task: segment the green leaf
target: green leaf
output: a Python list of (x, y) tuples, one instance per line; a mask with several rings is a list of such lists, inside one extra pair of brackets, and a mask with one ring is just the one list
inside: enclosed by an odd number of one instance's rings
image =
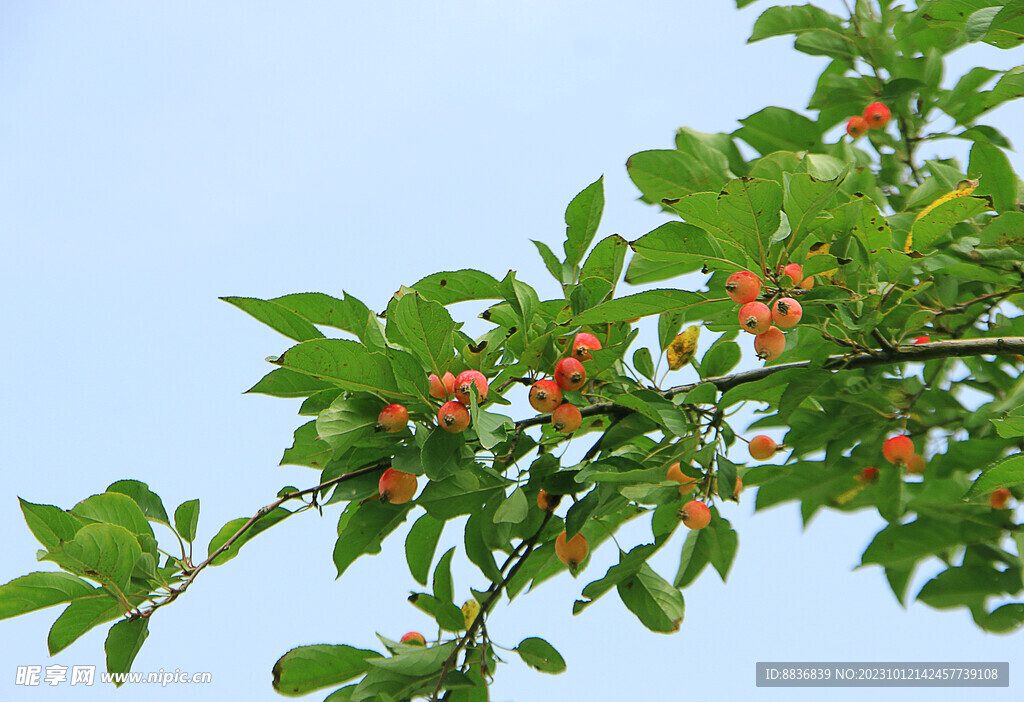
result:
[(976, 42), (984, 38), (988, 32), (994, 18), (1001, 8), (997, 7), (988, 7), (977, 11), (970, 15), (965, 24), (964, 30), (964, 34), (969, 42)]
[(514, 429), (515, 423), (510, 417), (492, 412), (479, 411), (474, 418), (474, 427), (482, 447), (488, 450), (508, 439), (510, 434)]
[(273, 667), (273, 688), (281, 694), (293, 696), (302, 695), (312, 691), (346, 682), (364, 674), (371, 666), (368, 660), (380, 658), (380, 654), (375, 651), (355, 648), (350, 646), (322, 644), (295, 648), (289, 651), (277, 661)]
[(465, 444), (465, 439), (460, 435), (442, 431), (431, 431), (422, 447), (420, 457), (425, 474), (433, 481), (443, 480), (456, 472), (460, 465), (460, 453)]
[(322, 390), (335, 387), (329, 383), (316, 379), (311, 376), (282, 368), (278, 368), (269, 373), (245, 393), (256, 393), (285, 398), (308, 397)]
[(169, 525), (170, 522), (160, 497), (151, 491), (146, 483), (135, 480), (121, 480), (113, 483), (107, 487), (106, 493), (120, 493), (126, 495), (134, 500), (148, 520), (160, 522)]
[(1024, 42), (1024, 6), (1017, 0), (1010, 0), (998, 11), (988, 24), (987, 30), (982, 39), (987, 43), (1002, 49), (1010, 49), (1021, 46)]
[(756, 21), (748, 43), (752, 43), (770, 37), (791, 34), (798, 35), (813, 30), (826, 30), (841, 35), (846, 35), (842, 19), (811, 4), (802, 6), (770, 7)]
[(340, 577), (351, 564), (362, 554), (379, 554), (383, 539), (405, 520), (413, 505), (409, 503), (399, 505), (383, 504), (377, 501), (371, 501), (358, 506), (345, 525), (338, 538), (333, 553), (333, 559)]
[[(724, 337), (720, 337), (707, 351), (700, 362), (701, 374), (703, 378), (718, 377), (730, 372), (741, 360), (742, 352), (740, 346), (735, 342)], [(687, 399), (688, 403), (694, 400)]]
[(456, 547), (451, 547), (439, 560), (433, 574), (433, 596), (442, 602), (452, 603), (454, 598), (451, 571), (451, 561)]
[(917, 595), (917, 599), (932, 607), (939, 609), (958, 607), (980, 607), (984, 605), (987, 598), (1014, 591), (1007, 588), (1020, 588), (1020, 577), (1018, 572), (1016, 586), (1004, 574), (990, 567), (976, 566), (966, 567), (950, 567), (925, 584)]
[[(284, 451), (279, 465), (298, 465), (321, 469), (325, 468), (330, 461), (334, 450), (331, 444), (321, 439), (317, 427), (317, 420), (312, 420), (300, 426), (294, 432), (293, 445)], [(342, 401), (340, 409), (329, 408), (325, 411), (324, 428), (343, 450), (358, 438), (369, 434), (372, 429), (359, 433), (357, 429), (366, 429), (365, 418), (354, 419), (348, 412), (351, 408), (350, 402)], [(347, 436), (343, 442), (335, 438), (354, 428), (359, 436)], [(350, 423), (354, 421), (355, 427)]]
[(429, 514), (423, 514), (417, 519), (407, 536), (405, 544), (406, 557), (410, 572), (416, 581), (422, 585), (426, 585), (430, 565), (441, 534), (444, 528), (445, 522), (435, 518)]
[(1024, 603), (1010, 603), (999, 607), (991, 613), (986, 613), (982, 616), (975, 615), (975, 620), (977, 624), (987, 631), (995, 633), (1010, 633), (1024, 626)]
[(788, 109), (770, 106), (744, 119), (738, 120), (743, 126), (732, 134), (742, 139), (764, 156), (777, 151), (821, 151), (821, 132), (819, 126), (812, 120)]
[(427, 276), (410, 287), (429, 300), (430, 299), (445, 305), (471, 300), (501, 299), (498, 281), (487, 273), (472, 269), (462, 269), (464, 270), (440, 272)]
[(597, 231), (602, 215), (604, 204), (603, 176), (578, 194), (570, 203), (565, 211), (566, 235), (564, 246), (566, 265), (574, 269), (582, 259), (584, 254), (589, 247)]
[[(152, 529), (138, 504), (130, 497), (124, 494), (116, 492), (107, 492), (102, 494), (94, 495), (80, 502), (72, 509), (72, 513), (83, 519), (122, 526), (133, 534), (153, 536)], [(160, 509), (165, 523), (169, 522), (161, 504)]]
[(686, 587), (696, 579), (710, 561), (710, 544), (709, 539), (703, 537), (704, 530), (691, 530), (687, 535), (681, 551), (679, 567), (673, 585), (678, 588)]
[(522, 487), (517, 487), (502, 503), (496, 511), (493, 519), (495, 523), (504, 522), (517, 524), (523, 521), (527, 517), (529, 504)]
[[(119, 621), (109, 631), (104, 645), (107, 671), (112, 674), (127, 673), (131, 670), (131, 666), (148, 635), (148, 617)], [(124, 683), (115, 681), (117, 687)]]
[(300, 342), (320, 338), (324, 336), (315, 326), (298, 314), (276, 302), (244, 297), (221, 297), (220, 299), (237, 307), (271, 328), (288, 337)]
[(454, 358), (454, 331), (456, 326), (450, 315), (443, 305), (416, 294), (407, 294), (402, 297), (396, 308), (396, 315), (389, 319), (389, 324), (396, 323), (402, 328), (402, 336), (409, 341), (409, 349), (431, 370), (440, 377), (444, 374), (449, 362)]
[[(120, 602), (101, 586), (91, 590), (89, 595), (77, 598), (68, 605), (50, 628), (47, 639), (48, 650), (51, 656), (63, 650), (84, 634), (100, 624), (122, 617), (124, 613)], [(131, 605), (141, 604), (142, 596), (128, 598)]]
[(453, 632), (463, 631), (465, 627), (464, 617), (460, 609), (450, 602), (443, 602), (432, 596), (422, 593), (415, 593), (409, 597), (409, 601), (419, 609), (434, 618), (441, 629)]
[(721, 163), (713, 166), (678, 150), (650, 150), (634, 154), (628, 160), (626, 165), (629, 176), (648, 202), (659, 204), (664, 200), (673, 200), (696, 192), (717, 191), (725, 181), (722, 172), (725, 160), (724, 155), (720, 155)]
[(572, 325), (589, 325), (626, 320), (660, 313), (671, 310), (687, 309), (706, 301), (701, 294), (682, 290), (666, 289), (655, 289), (618, 298), (596, 306), (574, 317), (572, 321)]
[(987, 197), (975, 196), (963, 196), (954, 198), (940, 204), (924, 214), (917, 217), (911, 228), (913, 248), (919, 251), (926, 253), (935, 240), (950, 229), (956, 223), (967, 220), (993, 208)]
[(634, 351), (632, 360), (634, 368), (642, 375), (647, 378), (653, 380), (654, 378), (655, 370), (650, 349), (646, 347), (642, 347)]
[(613, 289), (618, 282), (622, 274), (625, 255), (630, 243), (619, 235), (615, 234), (603, 239), (597, 244), (586, 259), (581, 272), (580, 279), (597, 278), (609, 282)]
[(794, 250), (811, 231), (817, 215), (831, 203), (846, 177), (849, 169), (845, 169), (840, 175), (831, 180), (820, 180), (806, 173), (784, 173), (784, 206), (792, 231), (786, 250)]
[(634, 613), (649, 630), (661, 633), (672, 633), (678, 631), (684, 615), (684, 601), (681, 593), (657, 574), (650, 566), (645, 563), (635, 575), (616, 585), (620, 598), (630, 611)]
[(437, 519), (446, 520), (462, 515), (474, 513), (489, 499), (503, 491), (504, 484), (493, 479), (484, 480), (468, 471), (460, 471), (451, 477), (440, 481), (431, 480), (417, 499), (417, 504)]
[[(281, 507), (277, 507), (259, 518), (252, 526), (234, 541), (231, 545), (211, 561), (211, 565), (221, 565), (234, 558), (242, 546), (257, 535), (291, 515), (290, 511)], [(249, 522), (249, 518), (241, 517), (226, 523), (213, 538), (208, 546), (208, 556), (213, 554), (239, 531), (245, 524)]]
[(175, 527), (182, 539), (191, 544), (195, 539), (199, 515), (200, 503), (199, 499), (193, 499), (182, 503), (175, 511), (174, 515)]
[(727, 253), (723, 252), (720, 242), (713, 238), (707, 231), (691, 224), (680, 222), (668, 222), (635, 241), (630, 245), (636, 253), (651, 261), (679, 264), (688, 272), (706, 267), (710, 270), (727, 269), (740, 269), (746, 264), (741, 252), (734, 247)]
[(1017, 179), (1009, 160), (1004, 152), (991, 144), (976, 142), (971, 148), (968, 175), (973, 178), (981, 179), (974, 193), (978, 195), (990, 195), (996, 212), (1008, 212), (1016, 208)]
[(340, 339), (317, 339), (298, 344), (287, 351), (274, 362), (282, 367), (308, 374), (349, 390), (386, 394), (397, 399), (412, 400), (412, 396), (399, 393), (394, 375), (385, 356), (372, 352), (357, 342)]
[(136, 536), (121, 525), (93, 523), (84, 526), (76, 533), (73, 540), (60, 544), (47, 555), (45, 559), (54, 561), (64, 569), (89, 578), (111, 589), (116, 593), (124, 593), (127, 589), (131, 574), (143, 551)]
[(376, 658), (369, 661), (373, 666), (396, 673), (413, 677), (419, 677), (434, 676), (440, 672), (445, 661), (452, 653), (456, 645), (455, 641), (432, 647), (415, 647), (391, 658)]
[(968, 500), (976, 499), (1004, 487), (1012, 487), (1017, 485), (1024, 484), (1024, 454), (1018, 453), (1001, 459), (985, 468), (974, 482), (964, 497)]
[(779, 227), (781, 220), (780, 212), (783, 204), (782, 188), (772, 180), (744, 178), (730, 181), (721, 192), (718, 201), (718, 213), (722, 224), (734, 241), (743, 246), (748, 254), (756, 260), (763, 260), (773, 235)]
[(55, 506), (35, 504), (19, 498), (19, 502), (23, 515), (30, 530), (37, 539), (47, 550), (52, 551), (58, 548), (61, 543), (73, 540), (78, 530), (84, 525), (85, 521), (66, 511)]
[(0, 619), (5, 619), (79, 598), (93, 595), (94, 587), (87, 582), (73, 575), (57, 572), (36, 572), (14, 579), (0, 587)]
[[(953, 519), (940, 520), (921, 516), (913, 522), (890, 525), (877, 534), (862, 555), (862, 565), (874, 564), (901, 569), (906, 569), (927, 556), (940, 554), (947, 549), (959, 546), (965, 543), (968, 537), (965, 531), (968, 523)], [(979, 535), (969, 535), (973, 538), (983, 538), (992, 532), (992, 536), (999, 533), (997, 529), (986, 527), (978, 527)]]
[(374, 312), (370, 311), (365, 304), (356, 298), (344, 292), (344, 300), (321, 293), (296, 293), (275, 298), (270, 301), (299, 315), (313, 324), (328, 326), (352, 333), (363, 343), (376, 349), (382, 349), (385, 345), (381, 325)]
[(486, 544), (483, 529), (494, 529), (493, 517), (486, 508), (470, 515), (465, 527), (465, 549), (469, 560), (473, 563), (494, 583), (501, 582), (502, 576), (494, 560), (491, 547)]
[[(297, 448), (295, 458), (306, 457), (315, 453), (319, 447), (310, 441), (313, 431), (322, 442), (327, 443), (333, 451), (340, 455), (347, 451), (358, 442), (374, 434), (378, 416), (382, 406), (379, 402), (366, 397), (347, 397), (342, 395), (332, 402), (330, 407), (320, 413), (313, 426), (302, 435), (303, 443), (301, 450)], [(329, 456), (323, 453), (320, 460), (329, 460)]]
[(563, 265), (547, 245), (542, 242), (535, 240), (531, 240), (537, 249), (541, 256), (549, 273), (560, 283), (564, 284), (570, 282), (566, 278)]
[(566, 668), (565, 661), (556, 649), (545, 640), (537, 637), (527, 637), (515, 649), (526, 664), (538, 671), (555, 674), (563, 672)]

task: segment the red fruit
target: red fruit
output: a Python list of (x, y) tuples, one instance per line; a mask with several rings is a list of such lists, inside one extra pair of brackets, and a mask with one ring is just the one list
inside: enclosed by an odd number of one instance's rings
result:
[(927, 464), (923, 456), (922, 455), (914, 453), (906, 463), (907, 472), (913, 474), (920, 474), (924, 472)]
[(791, 263), (786, 265), (781, 276), (788, 276), (792, 281), (792, 286), (799, 286), (803, 278), (802, 266), (799, 264)]
[(460, 373), (455, 379), (454, 392), (456, 399), (466, 407), (470, 406), (470, 387), (475, 384), (478, 394), (478, 401), (481, 405), (486, 399), (488, 391), (488, 382), (485, 376), (481, 372), (474, 370), (467, 370)]
[(573, 355), (580, 360), (591, 360), (591, 356), (588, 350), (602, 349), (602, 345), (595, 335), (585, 332), (581, 332), (576, 335), (573, 344)]
[(408, 425), (409, 415), (407, 410), (402, 404), (390, 404), (381, 410), (378, 417), (377, 429), (392, 433), (401, 431)]
[(849, 118), (846, 129), (847, 133), (851, 138), (856, 139), (863, 135), (869, 128), (868, 122), (861, 116), (856, 116)]
[(561, 499), (561, 495), (553, 495), (542, 489), (538, 493), (537, 500), (538, 507), (543, 511), (554, 511), (557, 507)]
[(400, 504), (410, 501), (415, 494), (417, 487), (417, 479), (415, 475), (388, 468), (381, 476), (379, 482), (379, 490), (381, 502), (396, 504)]
[(582, 422), (582, 416), (580, 410), (574, 405), (567, 403), (563, 403), (556, 408), (552, 413), (552, 423), (556, 431), (564, 433), (572, 433), (578, 429)]
[(913, 342), (914, 346), (915, 345), (930, 343), (930, 337), (927, 335), (922, 335), (916, 337)]
[(577, 533), (572, 539), (566, 540), (567, 533), (563, 531), (556, 537), (555, 546), (555, 551), (558, 558), (574, 572), (586, 557), (589, 551), (589, 546), (587, 540), (581, 533)]
[(577, 390), (585, 384), (586, 378), (586, 372), (581, 362), (575, 358), (571, 357), (567, 357), (560, 360), (556, 366), (554, 376), (558, 386), (564, 390)]
[(910, 438), (905, 435), (899, 435), (886, 440), (883, 446), (883, 456), (891, 463), (908, 463), (910, 459), (914, 454), (914, 447)]
[(809, 290), (813, 287), (814, 283), (814, 276), (807, 276), (799, 285), (799, 287), (805, 290)]
[(866, 485), (877, 481), (879, 470), (875, 467), (865, 467), (862, 471), (861, 475), (855, 477), (856, 480)]
[(746, 331), (752, 334), (759, 335), (767, 331), (771, 324), (771, 311), (768, 306), (761, 302), (754, 301), (745, 304), (740, 308), (738, 317), (741, 327)]
[(776, 327), (770, 327), (766, 332), (755, 337), (754, 344), (754, 348), (758, 358), (768, 361), (774, 360), (780, 356), (785, 348), (785, 335)]
[(457, 401), (453, 400), (446, 402), (439, 408), (437, 416), (438, 423), (442, 429), (450, 433), (458, 433), (464, 431), (468, 426), (470, 422), (470, 416), (469, 412), (464, 405)]
[(711, 518), (709, 508), (703, 503), (697, 500), (691, 500), (679, 511), (678, 515), (684, 525), (691, 529), (696, 530), (705, 528), (710, 522)]
[(694, 478), (682, 473), (679, 462), (675, 462), (669, 467), (666, 476), (668, 480), (673, 480), (680, 483), (679, 492), (680, 495), (686, 495), (692, 493), (698, 486), (700, 482), (699, 478)]
[(562, 403), (562, 390), (554, 380), (544, 379), (535, 382), (531, 388), (529, 394), (529, 402), (532, 407), (539, 412), (546, 413), (552, 412), (556, 407)]
[(430, 391), (431, 396), (437, 399), (445, 399), (451, 396), (454, 390), (455, 382), (455, 376), (450, 372), (446, 372), (440, 380), (436, 374), (429, 374)]
[(990, 494), (990, 505), (996, 509), (1003, 509), (1007, 507), (1009, 500), (1012, 495), (1008, 488), (1001, 488)]
[(401, 638), (400, 642), (402, 643), (414, 645), (425, 645), (426, 643), (424, 636), (418, 632), (408, 632)]
[(745, 304), (756, 300), (760, 294), (761, 288), (761, 282), (758, 276), (751, 272), (745, 270), (735, 272), (728, 277), (725, 284), (725, 289), (729, 298), (738, 303)]
[(792, 298), (784, 297), (776, 301), (772, 308), (772, 320), (778, 326), (784, 328), (789, 328), (795, 326), (800, 320), (802, 316), (802, 308), (799, 302)]
[(863, 118), (870, 129), (880, 129), (886, 126), (890, 120), (891, 113), (888, 107), (882, 103), (878, 102), (874, 102), (867, 106), (863, 114)]
[(776, 452), (778, 447), (775, 441), (766, 435), (757, 435), (749, 441), (748, 449), (751, 457), (757, 460), (766, 460), (772, 457)]

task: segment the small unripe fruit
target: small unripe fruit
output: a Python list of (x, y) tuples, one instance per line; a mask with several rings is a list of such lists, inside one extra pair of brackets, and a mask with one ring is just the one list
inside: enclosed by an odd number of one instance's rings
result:
[(725, 289), (729, 298), (738, 303), (745, 304), (756, 300), (760, 294), (761, 290), (761, 282), (758, 276), (751, 272), (745, 270), (735, 272), (728, 277), (725, 284)]
[(569, 403), (563, 403), (556, 408), (552, 413), (552, 423), (556, 431), (564, 433), (572, 433), (580, 427), (582, 422), (582, 416), (580, 410), (575, 406)]
[(450, 433), (458, 433), (464, 431), (468, 426), (470, 422), (470, 415), (466, 407), (456, 400), (446, 401), (439, 409), (437, 416), (438, 423), (442, 429)]
[(915, 453), (910, 458), (906, 463), (906, 469), (908, 473), (915, 474), (919, 474), (923, 473), (926, 467), (926, 462), (923, 456)]
[(866, 133), (869, 127), (867, 121), (861, 116), (856, 116), (849, 118), (846, 128), (847, 133), (851, 138), (856, 139)]
[(681, 471), (680, 465), (677, 461), (669, 467), (666, 476), (668, 480), (673, 480), (680, 483), (679, 492), (680, 495), (686, 495), (692, 493), (698, 486), (701, 480), (688, 476)]
[(561, 389), (570, 391), (578, 389), (584, 385), (586, 381), (586, 372), (581, 362), (575, 358), (571, 357), (567, 357), (560, 360), (556, 366), (554, 375), (556, 382)]
[(763, 360), (770, 361), (774, 360), (780, 356), (785, 348), (785, 335), (776, 327), (770, 327), (766, 332), (755, 337), (754, 346), (757, 357)]
[(382, 409), (378, 416), (377, 429), (390, 433), (402, 431), (408, 424), (409, 417), (407, 409), (402, 404), (391, 404)]
[(790, 328), (796, 325), (800, 320), (802, 316), (802, 308), (799, 302), (792, 298), (784, 297), (776, 301), (772, 308), (772, 320), (778, 326), (784, 328)]
[(679, 511), (678, 516), (685, 526), (693, 530), (697, 530), (705, 528), (710, 522), (711, 517), (709, 508), (703, 503), (697, 500), (691, 500)]
[(573, 355), (580, 360), (591, 360), (590, 350), (602, 349), (602, 345), (595, 335), (585, 332), (581, 332), (576, 335), (573, 344)]
[(451, 396), (454, 391), (455, 381), (455, 376), (450, 372), (446, 372), (442, 378), (438, 378), (436, 374), (429, 374), (430, 394), (434, 398), (444, 400)]
[(859, 476), (855, 476), (855, 480), (866, 485), (877, 481), (879, 472), (876, 467), (865, 467)]
[(405, 644), (425, 646), (426, 642), (424, 636), (418, 632), (408, 632), (401, 638), (400, 642)]
[(1001, 488), (990, 494), (990, 505), (996, 509), (1004, 509), (1007, 507), (1011, 494), (1010, 490), (1007, 488)]
[(899, 435), (886, 440), (883, 446), (883, 455), (889, 462), (894, 464), (901, 463), (907, 463), (914, 454), (914, 447), (910, 438), (905, 435)]
[(538, 507), (543, 511), (554, 511), (557, 507), (561, 500), (561, 495), (553, 495), (542, 489), (538, 492), (537, 499)]
[(878, 102), (874, 102), (867, 106), (863, 114), (864, 119), (869, 128), (874, 129), (880, 129), (885, 127), (891, 119), (891, 113), (888, 107), (882, 103)]
[(581, 533), (577, 533), (572, 539), (566, 540), (567, 533), (563, 531), (556, 537), (555, 546), (555, 551), (557, 556), (571, 571), (575, 572), (579, 566), (586, 557), (589, 551), (589, 546), (587, 540)]
[(914, 345), (918, 345), (923, 344), (930, 343), (930, 337), (927, 335), (922, 335), (916, 337), (913, 342)]
[(488, 382), (485, 376), (481, 372), (474, 370), (465, 370), (455, 378), (454, 395), (458, 401), (467, 407), (471, 404), (470, 394), (472, 385), (476, 386), (478, 394), (478, 401), (481, 405), (486, 399), (488, 391)]
[(532, 407), (539, 412), (546, 413), (552, 412), (556, 407), (562, 403), (562, 391), (555, 381), (547, 379), (535, 381), (529, 392), (529, 402)]
[(758, 435), (751, 439), (748, 446), (750, 456), (756, 460), (766, 460), (772, 457), (776, 452), (778, 447), (775, 441), (771, 438), (765, 435)]
[(772, 318), (771, 311), (767, 305), (758, 301), (745, 303), (740, 309), (738, 317), (741, 327), (746, 331), (755, 335), (763, 334), (770, 327)]
[(802, 267), (800, 264), (790, 263), (784, 267), (782, 275), (783, 277), (788, 276), (791, 280), (793, 286), (799, 286), (803, 279)]
[(379, 482), (380, 502), (395, 504), (400, 504), (410, 501), (415, 494), (417, 487), (417, 479), (415, 475), (396, 470), (388, 467), (381, 476)]

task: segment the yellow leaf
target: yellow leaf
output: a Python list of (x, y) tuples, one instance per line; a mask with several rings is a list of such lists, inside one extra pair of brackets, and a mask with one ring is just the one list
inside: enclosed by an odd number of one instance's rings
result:
[(668, 365), (671, 370), (677, 370), (690, 361), (693, 357), (697, 349), (697, 342), (700, 331), (700, 327), (694, 326), (687, 329), (675, 337), (666, 350)]
[[(808, 252), (808, 257), (816, 255), (825, 254), (829, 253), (830, 244), (826, 242), (827, 243), (816, 243), (811, 246)], [(819, 273), (817, 274), (828, 279), (831, 279), (838, 269), (834, 268)]]
[(461, 610), (464, 617), (465, 628), (468, 630), (472, 625), (480, 611), (480, 604), (474, 599), (470, 599), (463, 604)]
[[(922, 210), (915, 218), (915, 222), (921, 219), (937, 207), (956, 198), (966, 197), (971, 195), (979, 184), (979, 179), (972, 180), (963, 180), (958, 183), (955, 190), (945, 194), (938, 198)], [(913, 239), (912, 234), (908, 234), (904, 249), (904, 253), (910, 253), (912, 250), (912, 245)]]

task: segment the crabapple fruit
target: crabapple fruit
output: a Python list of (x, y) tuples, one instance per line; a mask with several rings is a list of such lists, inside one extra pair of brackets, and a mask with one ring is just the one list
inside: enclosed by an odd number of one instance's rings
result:
[(868, 105), (863, 112), (863, 118), (870, 129), (880, 129), (885, 127), (890, 120), (891, 116), (890, 109), (884, 104), (879, 102), (875, 102)]
[(458, 401), (454, 400), (450, 400), (441, 405), (438, 411), (437, 417), (438, 423), (442, 429), (450, 433), (458, 433), (464, 431), (468, 426), (470, 422), (470, 415), (468, 409)]
[(869, 123), (860, 115), (849, 118), (847, 122), (846, 129), (847, 133), (851, 138), (856, 139), (866, 133), (869, 128)]
[(400, 642), (403, 643), (413, 645), (425, 646), (426, 643), (425, 638), (420, 632), (408, 632), (401, 638)]
[(396, 470), (388, 467), (382, 474), (379, 480), (379, 490), (381, 503), (401, 504), (410, 501), (415, 494), (417, 487), (417, 479), (415, 475)]
[(745, 270), (735, 272), (728, 277), (725, 284), (725, 289), (729, 298), (738, 303), (743, 304), (755, 301), (761, 293), (761, 282), (758, 276), (750, 271)]
[(572, 538), (567, 541), (567, 535), (564, 530), (556, 537), (555, 546), (555, 551), (557, 556), (572, 572), (576, 571), (589, 552), (589, 546), (585, 537), (580, 533), (575, 534)]
[(573, 343), (573, 356), (580, 360), (591, 360), (590, 350), (602, 349), (602, 345), (595, 335), (585, 332), (580, 332), (575, 337)]
[(771, 326), (772, 316), (770, 308), (765, 304), (758, 301), (745, 303), (740, 309), (738, 317), (741, 327), (746, 331), (755, 335), (763, 334)]
[(562, 393), (561, 389), (555, 381), (547, 379), (543, 379), (535, 382), (531, 388), (529, 394), (529, 402), (532, 407), (539, 412), (548, 413), (553, 411), (558, 405), (562, 403)]
[(377, 429), (385, 431), (389, 433), (399, 432), (407, 426), (409, 418), (408, 410), (402, 404), (390, 404), (381, 410), (378, 417)]
[(889, 438), (883, 443), (883, 456), (892, 464), (902, 463), (906, 464), (914, 454), (914, 448), (912, 440), (907, 435), (900, 435)]
[(543, 511), (554, 511), (557, 507), (561, 500), (561, 495), (553, 495), (542, 489), (538, 491), (537, 500), (538, 507)]
[(431, 397), (438, 399), (445, 399), (451, 396), (454, 391), (455, 381), (455, 376), (450, 372), (445, 372), (444, 376), (440, 378), (435, 374), (430, 374), (428, 379), (429, 383)]
[(570, 391), (576, 390), (583, 386), (586, 381), (586, 372), (581, 362), (577, 359), (573, 357), (567, 357), (560, 360), (556, 366), (554, 375), (556, 382), (561, 389)]
[(776, 442), (771, 438), (765, 435), (758, 435), (751, 439), (748, 446), (750, 456), (756, 460), (766, 460), (772, 457), (778, 449)]
[(556, 408), (552, 413), (551, 418), (555, 430), (566, 434), (575, 432), (581, 426), (582, 420), (582, 416), (580, 410), (575, 406), (569, 403), (563, 403)]
[(675, 481), (681, 484), (678, 489), (680, 495), (686, 495), (692, 493), (698, 487), (700, 480), (697, 478), (693, 478), (681, 472), (680, 463), (676, 462), (669, 466), (667, 473), (666, 479)]
[(456, 399), (466, 407), (470, 405), (471, 385), (476, 385), (478, 396), (478, 402), (481, 404), (485, 401), (488, 393), (488, 382), (485, 376), (481, 372), (474, 370), (467, 370), (460, 373), (455, 379), (454, 394)]
[(786, 343), (784, 334), (778, 328), (773, 326), (763, 333), (756, 336), (754, 342), (754, 347), (757, 357), (763, 360), (770, 361), (774, 360), (780, 356), (784, 350)]
[(783, 297), (776, 301), (772, 307), (772, 320), (778, 326), (784, 328), (790, 328), (796, 325), (800, 320), (802, 316), (802, 308), (799, 302), (792, 298), (788, 297)]
[(677, 514), (684, 525), (693, 530), (697, 530), (705, 528), (710, 522), (711, 517), (709, 508), (703, 503), (697, 500), (689, 500)]

